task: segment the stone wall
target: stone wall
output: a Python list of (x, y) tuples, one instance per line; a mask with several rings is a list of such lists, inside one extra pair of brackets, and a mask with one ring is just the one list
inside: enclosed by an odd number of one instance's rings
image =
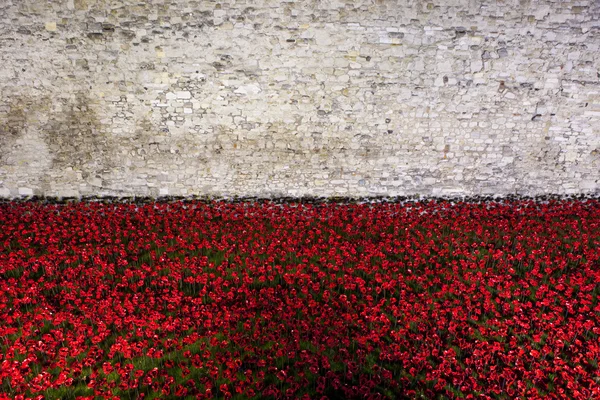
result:
[(305, 0), (189, 1), (183, 0), (1, 0), (0, 11), (0, 197), (36, 194), (53, 196), (114, 195), (318, 196), (597, 193), (600, 189), (600, 3), (596, 0), (567, 1), (507, 0), (424, 0)]

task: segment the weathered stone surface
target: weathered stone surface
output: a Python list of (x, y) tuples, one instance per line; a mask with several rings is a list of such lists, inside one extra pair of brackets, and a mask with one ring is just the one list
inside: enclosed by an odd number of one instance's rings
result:
[(433, 4), (406, 0), (337, 2), (333, 1), (189, 1), (5, 0), (0, 7), (0, 197), (39, 195), (207, 195), (318, 196), (502, 194), (587, 193), (600, 191), (600, 3), (596, 1), (445, 1)]

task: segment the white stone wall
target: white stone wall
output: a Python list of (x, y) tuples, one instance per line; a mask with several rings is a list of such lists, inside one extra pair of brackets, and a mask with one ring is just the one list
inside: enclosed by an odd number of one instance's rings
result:
[(474, 0), (415, 1), (409, 0), (285, 1), (85, 0), (1, 0), (0, 5), (0, 197), (37, 194), (52, 196), (111, 195), (319, 196), (598, 193), (600, 187), (600, 1)]

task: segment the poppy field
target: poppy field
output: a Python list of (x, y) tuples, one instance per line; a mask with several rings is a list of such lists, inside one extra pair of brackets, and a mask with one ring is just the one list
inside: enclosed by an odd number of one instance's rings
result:
[(400, 202), (350, 203), (182, 201), (137, 203), (71, 202), (60, 204), (28, 201), (0, 203), (0, 399), (188, 398), (259, 399), (404, 399), (479, 398), (483, 399), (600, 398), (600, 200), (549, 199), (545, 201), (505, 200), (481, 202), (434, 200)]

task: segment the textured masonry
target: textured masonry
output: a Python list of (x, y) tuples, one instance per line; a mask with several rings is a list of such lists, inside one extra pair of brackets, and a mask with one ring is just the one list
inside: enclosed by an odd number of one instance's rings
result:
[(289, 1), (81, 0), (1, 0), (0, 5), (0, 197), (110, 195), (323, 196), (596, 193), (600, 190), (600, 1), (471, 0), (416, 1), (406, 0)]

